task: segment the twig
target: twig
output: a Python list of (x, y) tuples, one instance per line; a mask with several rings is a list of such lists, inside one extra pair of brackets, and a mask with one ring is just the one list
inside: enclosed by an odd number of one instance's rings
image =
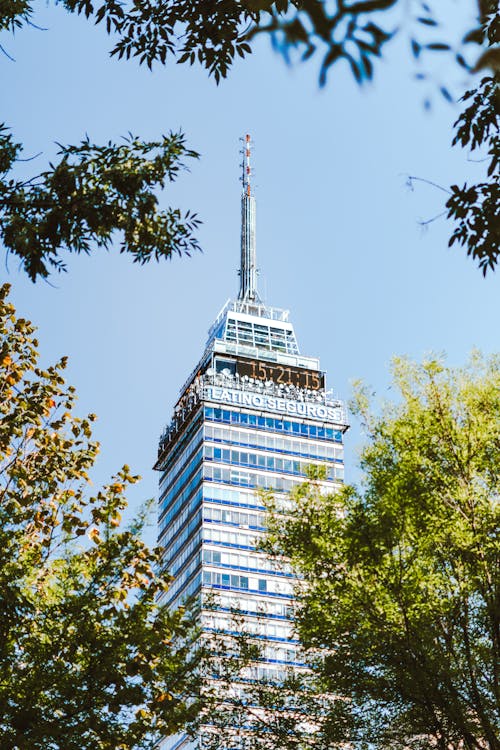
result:
[(430, 185), (450, 195), (451, 195), (451, 191), (432, 181), (425, 178), (409, 175), (407, 177), (410, 187), (412, 187), (412, 181), (419, 181)]
[(422, 220), (418, 222), (419, 225), (423, 227), (429, 224), (443, 216), (447, 213), (446, 209), (430, 219), (426, 220)]
[(15, 59), (7, 52), (3, 46), (3, 45), (0, 44), (0, 50), (7, 58), (13, 62), (15, 62)]
[(28, 162), (33, 160), (37, 158), (43, 154), (43, 152), (38, 152), (38, 153), (31, 157), (25, 158), (19, 158), (14, 161), (18, 162)]

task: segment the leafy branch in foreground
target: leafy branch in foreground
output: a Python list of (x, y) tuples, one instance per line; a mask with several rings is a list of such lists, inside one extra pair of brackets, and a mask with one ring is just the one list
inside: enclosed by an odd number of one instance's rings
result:
[(84, 420), (71, 415), (76, 393), (63, 380), (64, 360), (45, 370), (40, 369), (33, 326), (27, 321), (16, 316), (5, 286), (0, 291), (0, 738), (3, 750), (111, 750), (152, 747), (159, 736), (167, 736), (192, 718), (197, 709), (196, 655), (191, 652), (192, 626), (181, 610), (173, 613), (157, 602), (169, 586), (169, 577), (160, 572), (161, 553), (148, 548), (141, 539), (142, 518), (126, 529), (121, 519), (127, 487), (139, 479), (125, 466), (93, 497), (88, 497), (88, 474), (100, 448), (91, 438), (92, 414)]
[(417, 0), (407, 3), (397, 0), (365, 0), (349, 3), (341, 1), (307, 0), (145, 0), (139, 3), (120, 3), (115, 0), (104, 0), (97, 5), (89, 0), (62, 0), (69, 11), (78, 13), (105, 25), (115, 42), (110, 54), (127, 58), (134, 57), (151, 68), (155, 61), (164, 65), (168, 58), (176, 59), (179, 63), (201, 64), (217, 82), (226, 77), (235, 59), (251, 54), (253, 41), (260, 35), (268, 36), (286, 61), (294, 51), (304, 60), (314, 57), (320, 58), (320, 84), (325, 85), (328, 69), (342, 60), (348, 64), (355, 79), (360, 82), (373, 77), (375, 60), (381, 56), (386, 43), (404, 27), (410, 28), (410, 47), (415, 57), (424, 51), (450, 53), (457, 59), (452, 42), (441, 37), (440, 20), (428, 2)]
[(22, 150), (5, 127), (0, 126), (0, 236), (7, 251), (18, 258), (32, 280), (48, 277), (50, 269), (64, 270), (65, 265), (59, 256), (61, 251), (89, 253), (93, 246), (109, 248), (116, 232), (121, 233), (120, 251), (130, 253), (136, 262), (144, 263), (154, 258), (170, 257), (174, 254), (187, 255), (200, 248), (194, 233), (200, 223), (196, 215), (188, 211), (184, 214), (178, 209), (160, 210), (155, 190), (175, 180), (181, 170), (186, 169), (185, 158), (198, 158), (197, 152), (187, 149), (183, 133), (171, 133), (158, 141), (143, 142), (131, 135), (121, 144), (94, 145), (87, 138), (76, 146), (60, 146), (60, 162), (50, 165), (50, 169), (26, 181), (16, 180), (8, 176)]
[(455, 124), (456, 130), (453, 145), (458, 143), (463, 147), (469, 147), (472, 153), (486, 144), (488, 165), (486, 180), (475, 185), (451, 186), (452, 195), (446, 204), (449, 218), (455, 219), (456, 225), (449, 241), (450, 247), (456, 242), (466, 247), (468, 255), (477, 260), (484, 276), (489, 269), (495, 268), (500, 256), (500, 100), (500, 71), (496, 75), (484, 77), (476, 89), (467, 92), (462, 98), (468, 105)]

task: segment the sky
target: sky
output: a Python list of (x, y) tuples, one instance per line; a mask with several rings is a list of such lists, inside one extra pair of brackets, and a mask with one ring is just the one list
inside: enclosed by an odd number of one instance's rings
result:
[[(484, 278), (463, 250), (447, 248), (452, 226), (441, 218), (423, 228), (420, 223), (442, 212), (445, 193), (421, 181), (410, 191), (406, 182), (409, 174), (446, 186), (480, 177), (482, 166), (450, 146), (459, 109), (438, 97), (436, 82), (451, 80), (456, 94), (469, 83), (467, 76), (439, 60), (430, 89), (414, 81), (415, 65), (409, 58), (406, 30), (392, 45), (378, 67), (375, 82), (360, 89), (344, 66), (331, 72), (327, 87), (319, 89), (317, 61), (287, 67), (263, 38), (250, 58), (238, 62), (219, 87), (199, 68), (170, 65), (149, 71), (135, 63), (109, 59), (110, 42), (103, 30), (51, 3), (39, 3), (34, 21), (46, 31), (30, 28), (0, 39), (15, 63), (3, 55), (0, 88), (5, 120), (25, 147), (24, 157), (42, 154), (19, 169), (40, 172), (57, 152), (55, 142), (75, 143), (87, 134), (97, 143), (118, 139), (130, 131), (148, 140), (179, 128), (202, 157), (161, 194), (161, 204), (195, 210), (204, 223), (198, 233), (203, 253), (140, 267), (115, 250), (68, 258), (68, 272), (33, 285), (14, 261), (2, 265), (2, 278), (12, 284), (12, 297), (20, 314), (38, 325), (42, 361), (46, 365), (68, 354), (67, 378), (78, 391), (78, 414), (97, 413), (95, 434), (103, 446), (92, 478), (97, 488), (126, 462), (144, 478), (129, 494), (132, 509), (156, 494), (157, 477), (152, 469), (159, 436), (170, 419), (180, 387), (201, 356), (209, 327), (226, 300), (237, 295), (240, 227), (239, 138), (249, 132), (255, 144), (253, 158), (257, 204), (257, 250), (260, 292), (268, 304), (289, 309), (302, 354), (319, 357), (336, 397), (348, 400), (354, 380), (363, 379), (380, 398), (390, 397), (390, 357), (403, 354), (420, 360), (430, 352), (446, 353), (451, 365), (463, 365), (473, 347), (488, 353), (499, 350), (500, 272)], [(356, 463), (362, 436), (355, 420), (346, 438), (346, 479), (358, 478)], [(440, 7), (448, 6), (455, 34), (468, 24), (471, 0), (442, 0)], [(430, 90), (434, 106), (427, 112), (423, 102)]]

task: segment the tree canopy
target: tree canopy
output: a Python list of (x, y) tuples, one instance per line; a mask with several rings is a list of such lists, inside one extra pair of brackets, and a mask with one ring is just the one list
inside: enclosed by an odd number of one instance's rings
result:
[(495, 750), (500, 747), (499, 665), (500, 661), (500, 542), (498, 536), (500, 513), (500, 361), (496, 358), (486, 359), (475, 353), (467, 368), (449, 369), (439, 360), (431, 360), (419, 366), (402, 359), (394, 362), (395, 403), (388, 403), (380, 414), (372, 414), (364, 390), (359, 390), (355, 410), (363, 419), (369, 440), (360, 457), (363, 479), (360, 487), (347, 486), (335, 494), (324, 496), (317, 481), (304, 484), (293, 493), (293, 509), (286, 518), (275, 510), (270, 519), (269, 552), (286, 556), (302, 578), (298, 593), (297, 632), (305, 647), (324, 654), (316, 664), (320, 692), (342, 697), (348, 716), (343, 737), (338, 737), (338, 724), (318, 723), (317, 744), (328, 747), (353, 746)]
[(161, 551), (149, 549), (141, 539), (141, 518), (126, 527), (120, 517), (126, 505), (125, 491), (137, 479), (125, 465), (108, 484), (91, 497), (89, 489), (89, 473), (100, 447), (91, 437), (92, 415), (82, 419), (73, 415), (75, 392), (63, 382), (64, 361), (41, 370), (33, 325), (17, 316), (3, 286), (0, 296), (0, 742), (4, 750), (109, 750), (149, 747), (160, 737), (172, 733), (197, 713), (195, 656), (190, 650), (193, 628), (182, 610), (172, 613), (158, 602), (169, 585), (169, 576), (161, 572)]
[[(59, 4), (105, 27), (112, 40), (111, 55), (135, 59), (150, 67), (171, 61), (202, 65), (218, 83), (227, 76), (235, 59), (250, 54), (255, 37), (266, 34), (286, 60), (319, 58), (319, 84), (325, 85), (330, 68), (342, 62), (348, 64), (357, 83), (371, 79), (386, 45), (403, 27), (409, 31), (410, 53), (419, 65), (426, 55), (448, 55), (463, 69), (492, 71), (463, 98), (471, 102), (457, 122), (456, 144), (485, 152), (488, 163), (484, 180), (476, 185), (452, 185), (446, 206), (448, 217), (455, 221), (449, 244), (462, 244), (484, 273), (496, 266), (500, 251), (500, 241), (497, 218), (498, 202), (500, 97), (498, 93), (499, 73), (500, 14), (495, 0), (470, 0), (478, 20), (458, 46), (450, 40), (435, 5), (418, 0), (409, 14), (404, 0), (361, 0), (354, 2), (315, 0), (193, 0), (144, 0), (132, 3), (106, 0), (97, 5), (89, 0), (65, 0)], [(179, 209), (159, 210), (156, 191), (175, 178), (187, 158), (197, 157), (180, 134), (171, 134), (151, 143), (134, 136), (122, 144), (92, 145), (87, 139), (77, 146), (60, 146), (61, 160), (42, 173), (24, 181), (15, 178), (15, 164), (22, 149), (5, 127), (0, 133), (0, 238), (7, 252), (17, 256), (32, 280), (47, 276), (51, 269), (64, 270), (63, 252), (90, 252), (93, 247), (109, 247), (117, 232), (121, 237), (120, 251), (129, 253), (140, 263), (200, 249), (195, 233), (200, 221), (193, 212), (181, 213)], [(0, 29), (14, 32), (33, 22), (34, 4), (28, 0), (0, 5)], [(453, 98), (445, 86), (440, 87), (445, 98)], [(427, 73), (419, 69), (416, 78), (425, 78)], [(477, 50), (469, 55), (465, 49), (472, 46)]]

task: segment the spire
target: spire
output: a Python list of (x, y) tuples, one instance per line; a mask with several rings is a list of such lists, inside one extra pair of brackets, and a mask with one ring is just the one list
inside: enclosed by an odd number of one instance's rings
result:
[(240, 279), (240, 288), (238, 299), (242, 301), (260, 301), (257, 289), (256, 244), (256, 202), (251, 189), (251, 166), (250, 162), (251, 150), (251, 136), (247, 134), (243, 140), (244, 144), (242, 163), (242, 180), (243, 188), (241, 202), (241, 256)]

